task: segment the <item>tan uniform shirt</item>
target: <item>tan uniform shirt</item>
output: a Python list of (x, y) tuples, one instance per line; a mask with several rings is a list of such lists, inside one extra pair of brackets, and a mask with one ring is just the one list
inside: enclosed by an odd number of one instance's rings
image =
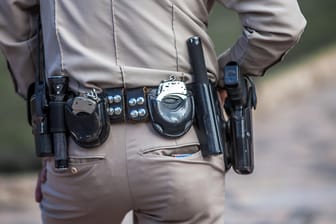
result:
[(37, 16), (39, 11), (38, 4), (41, 4), (42, 18), (45, 48), (46, 70), (47, 75), (65, 75), (70, 77), (72, 81), (71, 87), (75, 89), (81, 86), (92, 88), (98, 88), (122, 86), (129, 87), (158, 85), (160, 81), (168, 78), (171, 73), (183, 78), (188, 82), (192, 81), (190, 62), (185, 41), (194, 34), (202, 37), (209, 77), (216, 82), (220, 76), (219, 67), (232, 60), (236, 61), (240, 64), (243, 71), (255, 75), (262, 75), (268, 67), (279, 61), (282, 57), (298, 40), (305, 26), (306, 22), (300, 11), (296, 0), (218, 0), (226, 7), (234, 10), (239, 14), (243, 31), (241, 36), (233, 47), (221, 55), (218, 63), (213, 44), (207, 32), (207, 25), (209, 12), (213, 6), (215, 0), (54, 0), (0, 0), (0, 48), (7, 60), (19, 94), (26, 97), (27, 87), (33, 82), (36, 62), (36, 32)]

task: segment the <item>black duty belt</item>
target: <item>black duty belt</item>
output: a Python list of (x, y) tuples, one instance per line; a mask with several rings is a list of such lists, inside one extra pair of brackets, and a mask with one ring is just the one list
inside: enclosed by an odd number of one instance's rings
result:
[(122, 122), (138, 122), (150, 120), (155, 130), (160, 134), (167, 137), (178, 137), (183, 135), (189, 130), (192, 125), (194, 116), (194, 103), (191, 91), (188, 90), (184, 82), (176, 80), (174, 76), (169, 78), (171, 79), (162, 81), (159, 86), (150, 88), (144, 87), (128, 89), (124, 88), (110, 88), (104, 89), (102, 93), (97, 94), (95, 90), (77, 95), (69, 96), (65, 104), (65, 121), (67, 130), (78, 145), (85, 148), (91, 148), (101, 145), (108, 137), (111, 123)]

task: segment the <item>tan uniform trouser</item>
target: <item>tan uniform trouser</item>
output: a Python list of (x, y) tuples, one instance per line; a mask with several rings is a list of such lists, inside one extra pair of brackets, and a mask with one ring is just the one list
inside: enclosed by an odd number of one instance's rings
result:
[[(111, 124), (111, 133), (107, 141), (100, 147), (93, 149), (81, 149), (71, 141), (69, 148), (71, 161), (69, 170), (60, 172), (54, 169), (53, 159), (49, 159), (47, 163), (47, 182), (42, 185), (43, 200), (40, 205), (44, 224), (119, 224), (128, 211), (134, 210), (134, 223), (146, 224), (163, 223), (206, 224), (223, 224), (224, 208), (224, 167), (222, 155), (206, 158), (202, 157), (195, 132), (192, 128), (185, 136), (177, 139), (169, 139), (161, 137), (153, 130), (150, 123), (140, 123), (136, 124)], [(190, 153), (192, 155), (185, 157), (179, 157), (178, 154)]]

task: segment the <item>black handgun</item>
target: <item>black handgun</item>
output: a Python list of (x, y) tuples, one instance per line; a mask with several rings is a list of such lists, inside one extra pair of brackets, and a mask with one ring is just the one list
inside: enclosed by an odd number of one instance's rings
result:
[(224, 84), (228, 94), (224, 107), (229, 119), (227, 123), (227, 127), (230, 152), (230, 158), (232, 166), (236, 173), (241, 174), (249, 174), (253, 172), (254, 166), (253, 132), (252, 121), (252, 108), (256, 108), (257, 99), (256, 96), (256, 92), (254, 84), (250, 77), (241, 75), (240, 73), (238, 64), (234, 62), (229, 62), (224, 69)]
[(218, 96), (212, 83), (209, 82), (207, 71), (205, 64), (201, 40), (200, 37), (195, 36), (188, 39), (187, 44), (192, 67), (194, 80), (193, 87), (193, 93), (195, 100), (196, 114), (196, 130), (200, 143), (203, 156), (215, 155), (223, 153), (225, 149), (225, 136), (222, 127), (223, 120), (221, 118), (220, 110), (218, 110), (219, 106)]

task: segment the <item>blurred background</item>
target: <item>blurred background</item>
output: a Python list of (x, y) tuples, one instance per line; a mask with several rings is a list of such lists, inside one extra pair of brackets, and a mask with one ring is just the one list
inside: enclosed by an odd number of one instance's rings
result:
[[(258, 106), (254, 116), (255, 146), (255, 172), (248, 176), (239, 176), (231, 170), (226, 179), (226, 224), (241, 224), (245, 223), (260, 224), (335, 224), (336, 215), (336, 140), (334, 136), (336, 132), (336, 36), (336, 30), (332, 24), (336, 19), (336, 1), (328, 0), (321, 2), (310, 0), (303, 0), (299, 2), (308, 24), (300, 43), (290, 52), (282, 63), (272, 68), (265, 77), (256, 79), (258, 92)], [(0, 55), (0, 94), (3, 98), (0, 107), (0, 224), (40, 224), (38, 207), (33, 200), (33, 196), (36, 174), (40, 165), (39, 160), (35, 158), (31, 130), (27, 123), (25, 102), (14, 93), (14, 88), (6, 68), (6, 63)], [(216, 45), (216, 51), (220, 53), (232, 45), (241, 32), (238, 17), (233, 13), (218, 5), (210, 16), (209, 31)]]

